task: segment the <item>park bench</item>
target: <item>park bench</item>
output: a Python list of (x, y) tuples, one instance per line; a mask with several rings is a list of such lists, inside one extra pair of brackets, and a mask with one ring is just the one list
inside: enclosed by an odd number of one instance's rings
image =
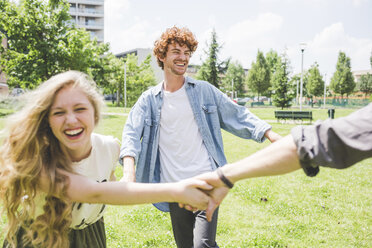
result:
[(251, 102), (251, 107), (258, 106), (264, 106), (264, 102)]
[(283, 120), (288, 120), (286, 119), (294, 120), (298, 120), (309, 119), (311, 124), (312, 118), (312, 111), (275, 111), (275, 117), (278, 121)]

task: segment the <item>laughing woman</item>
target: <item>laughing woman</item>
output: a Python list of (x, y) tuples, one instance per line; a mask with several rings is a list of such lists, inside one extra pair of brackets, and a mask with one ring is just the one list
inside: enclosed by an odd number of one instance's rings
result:
[(0, 149), (0, 199), (8, 220), (4, 247), (106, 247), (106, 241), (103, 216), (106, 204), (125, 205), (167, 201), (187, 203), (196, 208), (205, 209), (209, 198), (196, 188), (209, 189), (211, 187), (202, 181), (192, 179), (170, 184), (148, 184), (117, 182), (107, 182), (114, 179), (113, 174), (119, 155), (119, 143), (112, 137), (92, 133), (99, 120), (102, 97), (97, 91), (95, 83), (82, 73), (74, 71), (69, 71), (55, 76), (45, 82), (37, 89), (29, 94), (27, 103), (23, 109), (8, 118), (4, 131), (5, 136)]

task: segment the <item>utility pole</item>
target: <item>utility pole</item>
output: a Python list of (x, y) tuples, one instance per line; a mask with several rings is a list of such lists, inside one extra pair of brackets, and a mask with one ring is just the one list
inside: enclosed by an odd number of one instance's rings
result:
[(232, 90), (231, 99), (235, 98), (234, 97), (234, 81), (232, 78)]
[(323, 107), (326, 108), (326, 77), (327, 73), (325, 73), (324, 86), (324, 102)]
[(127, 102), (126, 89), (127, 89), (126, 84), (126, 63), (124, 63), (124, 105), (125, 109), (127, 106)]
[(301, 62), (301, 75), (300, 92), (300, 111), (302, 111), (302, 104), (303, 88), (303, 56), (306, 45), (305, 43), (301, 43), (300, 45), (301, 49), (301, 53), (302, 57)]

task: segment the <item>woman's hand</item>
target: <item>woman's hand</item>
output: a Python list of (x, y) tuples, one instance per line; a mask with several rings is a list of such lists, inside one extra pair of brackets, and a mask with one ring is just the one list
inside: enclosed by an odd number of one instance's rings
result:
[(193, 211), (197, 209), (202, 210), (206, 209), (210, 200), (210, 198), (205, 192), (213, 189), (213, 187), (204, 181), (196, 178), (189, 178), (191, 179), (186, 179), (172, 184), (172, 189), (174, 192), (174, 202), (178, 202), (182, 206), (186, 206), (185, 208), (188, 210)]

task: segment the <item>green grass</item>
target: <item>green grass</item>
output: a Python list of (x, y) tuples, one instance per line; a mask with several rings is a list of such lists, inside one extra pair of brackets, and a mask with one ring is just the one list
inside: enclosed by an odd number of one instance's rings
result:
[[(315, 247), (334, 248), (345, 247), (372, 247), (372, 197), (371, 193), (372, 185), (372, 158), (361, 162), (357, 165), (345, 170), (335, 170), (322, 168), (318, 176), (314, 178), (309, 178), (301, 171), (281, 176), (251, 179), (237, 183), (220, 207), (219, 221), (217, 233), (217, 241), (220, 247)], [(149, 204), (134, 206), (109, 206), (105, 215), (106, 230), (108, 247), (139, 247), (175, 247), (170, 222), (169, 215), (157, 210)], [(228, 161), (233, 162), (243, 158), (268, 145), (267, 141), (261, 144), (248, 140), (238, 138), (223, 131), (224, 147)], [(104, 115), (100, 124), (95, 132), (112, 135), (120, 139), (123, 126), (126, 120), (126, 116), (120, 115)], [(274, 120), (274, 108), (250, 108), (251, 111), (263, 119)], [(287, 135), (295, 125), (291, 123), (282, 124), (272, 120), (273, 130), (282, 135)], [(313, 113), (314, 119), (327, 119), (327, 109), (314, 109)], [(344, 116), (355, 110), (349, 109), (336, 109), (336, 117)], [(110, 113), (121, 113), (122, 108), (110, 107)], [(119, 178), (122, 173), (121, 166), (116, 169), (116, 174)], [(2, 216), (0, 227), (3, 228), (6, 218)], [(0, 245), (3, 240), (4, 234), (0, 234)], [(0, 117), (0, 130), (3, 126), (3, 121)], [(268, 200), (262, 202), (261, 197)]]

